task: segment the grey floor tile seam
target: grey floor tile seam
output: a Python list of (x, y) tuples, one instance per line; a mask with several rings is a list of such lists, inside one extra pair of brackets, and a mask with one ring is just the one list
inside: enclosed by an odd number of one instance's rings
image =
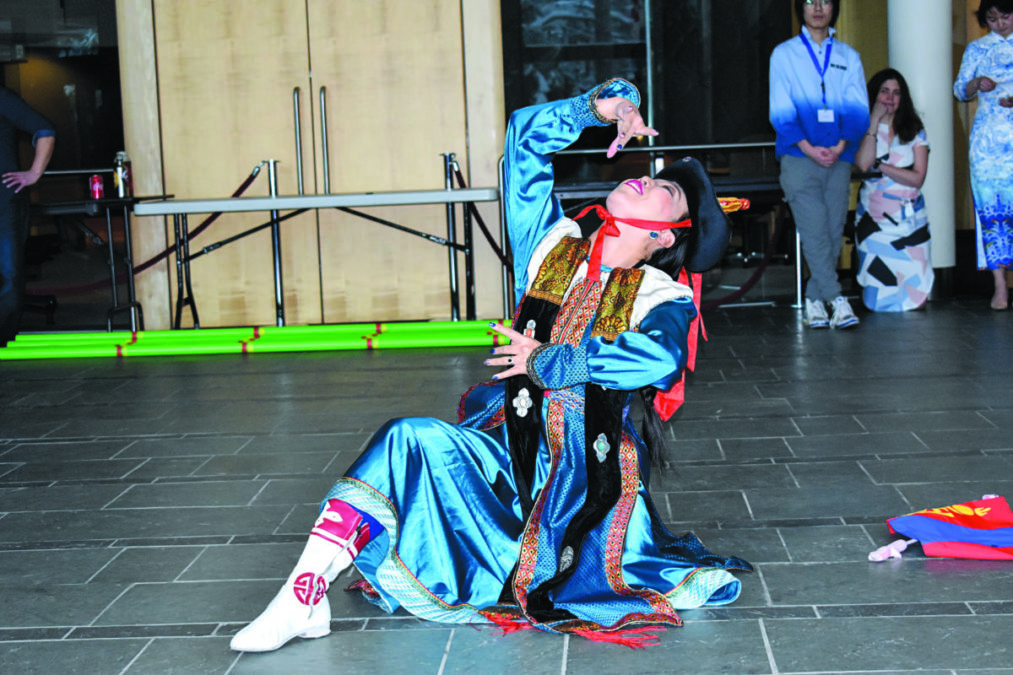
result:
[(269, 485), (271, 485), (273, 479), (269, 479), (264, 481), (260, 488), (247, 502), (245, 506), (252, 506), (257, 499), (267, 490)]
[(101, 617), (121, 599), (125, 597), (133, 588), (143, 584), (133, 583), (127, 583), (120, 592), (116, 595), (93, 617), (91, 622), (85, 625), (92, 627), (101, 619)]
[[(121, 675), (128, 672), (133, 666), (136, 663), (141, 659), (143, 654), (148, 650), (155, 641), (155, 638), (151, 638), (146, 643), (129, 661), (120, 671)], [(238, 660), (239, 659), (235, 659), (234, 662)]]
[(27, 642), (44, 640), (49, 641), (64, 639), (73, 629), (73, 627), (58, 627), (46, 626), (48, 627), (30, 628), (0, 628), (0, 643), (7, 642)]
[(745, 490), (739, 490), (738, 493), (740, 494), (749, 516), (752, 520), (756, 521), (755, 515), (747, 493)]
[(205, 555), (211, 546), (204, 546), (199, 553), (197, 553), (183, 569), (172, 579), (172, 583), (182, 582), (186, 580), (182, 579), (186, 573)]
[(967, 604), (972, 613), (976, 615), (1013, 614), (1013, 601), (968, 601)]
[(0, 476), (0, 488), (5, 487), (22, 487), (49, 488), (125, 484), (138, 484), (143, 485), (153, 483), (155, 479), (142, 479), (126, 480), (122, 478), (106, 478), (84, 479), (45, 481), (29, 481), (5, 483)]
[(108, 548), (113, 547), (117, 540), (111, 539), (97, 539), (93, 540), (64, 540), (33, 542), (6, 542), (0, 543), (0, 551), (4, 552), (11, 551), (33, 551), (54, 550)]
[(454, 637), (457, 629), (452, 628), (449, 632), (445, 643), (441, 660), (437, 671), (437, 675), (443, 675), (453, 644)]
[(125, 546), (115, 553), (106, 563), (102, 565), (87, 579), (83, 582), (86, 584), (90, 583), (106, 569), (112, 565), (118, 558), (122, 556), (127, 549)]
[[(274, 535), (282, 534), (281, 529), (285, 527), (286, 522), (302, 508), (302, 504), (296, 504), (291, 506), (283, 518), (280, 519), (279, 523), (272, 532), (271, 534)], [(304, 536), (308, 536), (308, 533)]]
[(73, 627), (69, 633), (62, 639), (125, 639), (171, 637), (209, 637), (215, 635), (220, 623), (202, 623), (125, 625), (79, 626)]
[(766, 628), (765, 619), (762, 618), (757, 621), (758, 626), (764, 646), (765, 654), (766, 654), (770, 671), (774, 675), (778, 675), (780, 671), (779, 672), (776, 660), (773, 650)]
[[(214, 475), (194, 476), (195, 475), (178, 476), (167, 476), (157, 477), (150, 482), (153, 484), (164, 485), (168, 483), (196, 483), (219, 482), (248, 482), (258, 480), (258, 474), (218, 474)], [(304, 479), (307, 475), (300, 474), (296, 476)], [(272, 476), (272, 479), (277, 479), (277, 476)]]
[(785, 464), (784, 466), (796, 489), (801, 489), (801, 485), (797, 477), (794, 473), (791, 468), (791, 464)]
[[(927, 602), (885, 603), (867, 603), (814, 605), (819, 619), (830, 618), (889, 617), (963, 616), (975, 615), (966, 602)], [(996, 614), (1006, 614), (1010, 612), (999, 612)]]
[(138, 483), (134, 483), (124, 487), (124, 490), (119, 493), (106, 503), (99, 507), (98, 511), (114, 510), (118, 508), (111, 506), (117, 501), (127, 495)]
[(839, 516), (830, 516), (826, 517), (817, 517), (802, 519), (775, 519), (746, 521), (738, 520), (699, 522), (698, 525), (724, 530), (741, 529), (786, 528), (843, 525), (852, 524), (865, 524), (878, 521), (871, 520), (854, 523), (846, 522), (844, 518)]

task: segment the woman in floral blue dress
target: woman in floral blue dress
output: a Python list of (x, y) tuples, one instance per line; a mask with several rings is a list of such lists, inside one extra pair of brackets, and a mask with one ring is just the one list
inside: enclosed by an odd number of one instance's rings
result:
[(956, 98), (965, 101), (978, 97), (978, 105), (970, 140), (971, 181), (976, 215), (977, 251), (978, 268), (992, 270), (995, 288), (991, 303), (993, 310), (1006, 310), (1009, 302), (1007, 273), (1013, 261), (1013, 38), (1013, 0), (982, 0), (976, 14), (980, 25), (992, 32), (967, 45), (953, 90)]

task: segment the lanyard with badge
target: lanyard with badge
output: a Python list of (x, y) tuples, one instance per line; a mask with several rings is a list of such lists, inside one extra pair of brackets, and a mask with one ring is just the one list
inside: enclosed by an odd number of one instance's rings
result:
[(825, 75), (829, 67), (830, 60), (833, 43), (831, 38), (828, 42), (825, 52), (824, 61), (821, 67), (818, 59), (811, 44), (804, 34), (799, 34), (807, 49), (813, 64), (820, 76), (821, 80), (822, 102), (822, 107), (818, 112), (818, 123), (833, 123), (835, 119), (834, 110), (828, 107), (826, 96)]

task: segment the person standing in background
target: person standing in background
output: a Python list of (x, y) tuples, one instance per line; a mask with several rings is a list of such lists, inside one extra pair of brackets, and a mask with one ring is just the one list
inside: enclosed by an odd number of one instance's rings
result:
[(991, 307), (995, 310), (1007, 310), (1009, 303), (1008, 272), (1013, 260), (1013, 39), (1013, 0), (982, 0), (976, 13), (979, 24), (992, 32), (966, 46), (953, 91), (958, 100), (969, 101), (977, 96), (979, 101), (970, 138), (969, 156), (972, 188), (976, 218), (977, 258), (978, 268), (992, 270), (994, 285)]
[[(810, 328), (849, 328), (860, 323), (844, 295), (835, 270), (843, 243), (843, 232), (849, 206), (851, 164), (869, 123), (869, 110), (863, 66), (856, 50), (835, 39), (833, 27), (839, 15), (842, 0), (794, 0), (795, 10), (802, 28), (800, 34), (776, 47), (770, 58), (769, 119), (776, 132), (776, 154), (780, 162), (780, 183), (791, 210), (810, 272), (806, 288), (805, 321)], [(826, 303), (832, 307), (832, 318), (827, 316)]]
[[(52, 156), (55, 145), (55, 130), (50, 122), (9, 89), (0, 86), (0, 174), (3, 186), (0, 190), (0, 348), (17, 334), (24, 294), (24, 253), (29, 227), (29, 204), (27, 192), (22, 189), (36, 183), (44, 172)], [(17, 140), (19, 131), (31, 135), (35, 153), (30, 169), (23, 171), (19, 170)]]

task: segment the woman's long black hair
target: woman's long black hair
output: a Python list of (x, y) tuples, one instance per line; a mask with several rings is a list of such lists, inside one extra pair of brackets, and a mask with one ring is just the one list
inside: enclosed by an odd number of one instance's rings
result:
[[(667, 448), (664, 438), (664, 429), (659, 415), (653, 405), (658, 390), (652, 386), (647, 386), (638, 390), (644, 405), (644, 415), (641, 434), (648, 451), (648, 456), (651, 464), (664, 470)], [(675, 237), (675, 241), (671, 247), (657, 250), (645, 263), (666, 273), (676, 280), (684, 265), (687, 256), (696, 238), (697, 232), (696, 227), (684, 227), (671, 230)], [(697, 196), (686, 191), (687, 199)], [(696, 206), (692, 205), (689, 212), (696, 213)]]
[(874, 105), (880, 89), (886, 81), (893, 79), (898, 82), (900, 93), (900, 100), (896, 111), (893, 116), (893, 129), (902, 144), (911, 142), (924, 127), (923, 122), (915, 110), (908, 86), (900, 72), (892, 68), (887, 68), (877, 72), (868, 82), (868, 95), (870, 103), (870, 109)]

